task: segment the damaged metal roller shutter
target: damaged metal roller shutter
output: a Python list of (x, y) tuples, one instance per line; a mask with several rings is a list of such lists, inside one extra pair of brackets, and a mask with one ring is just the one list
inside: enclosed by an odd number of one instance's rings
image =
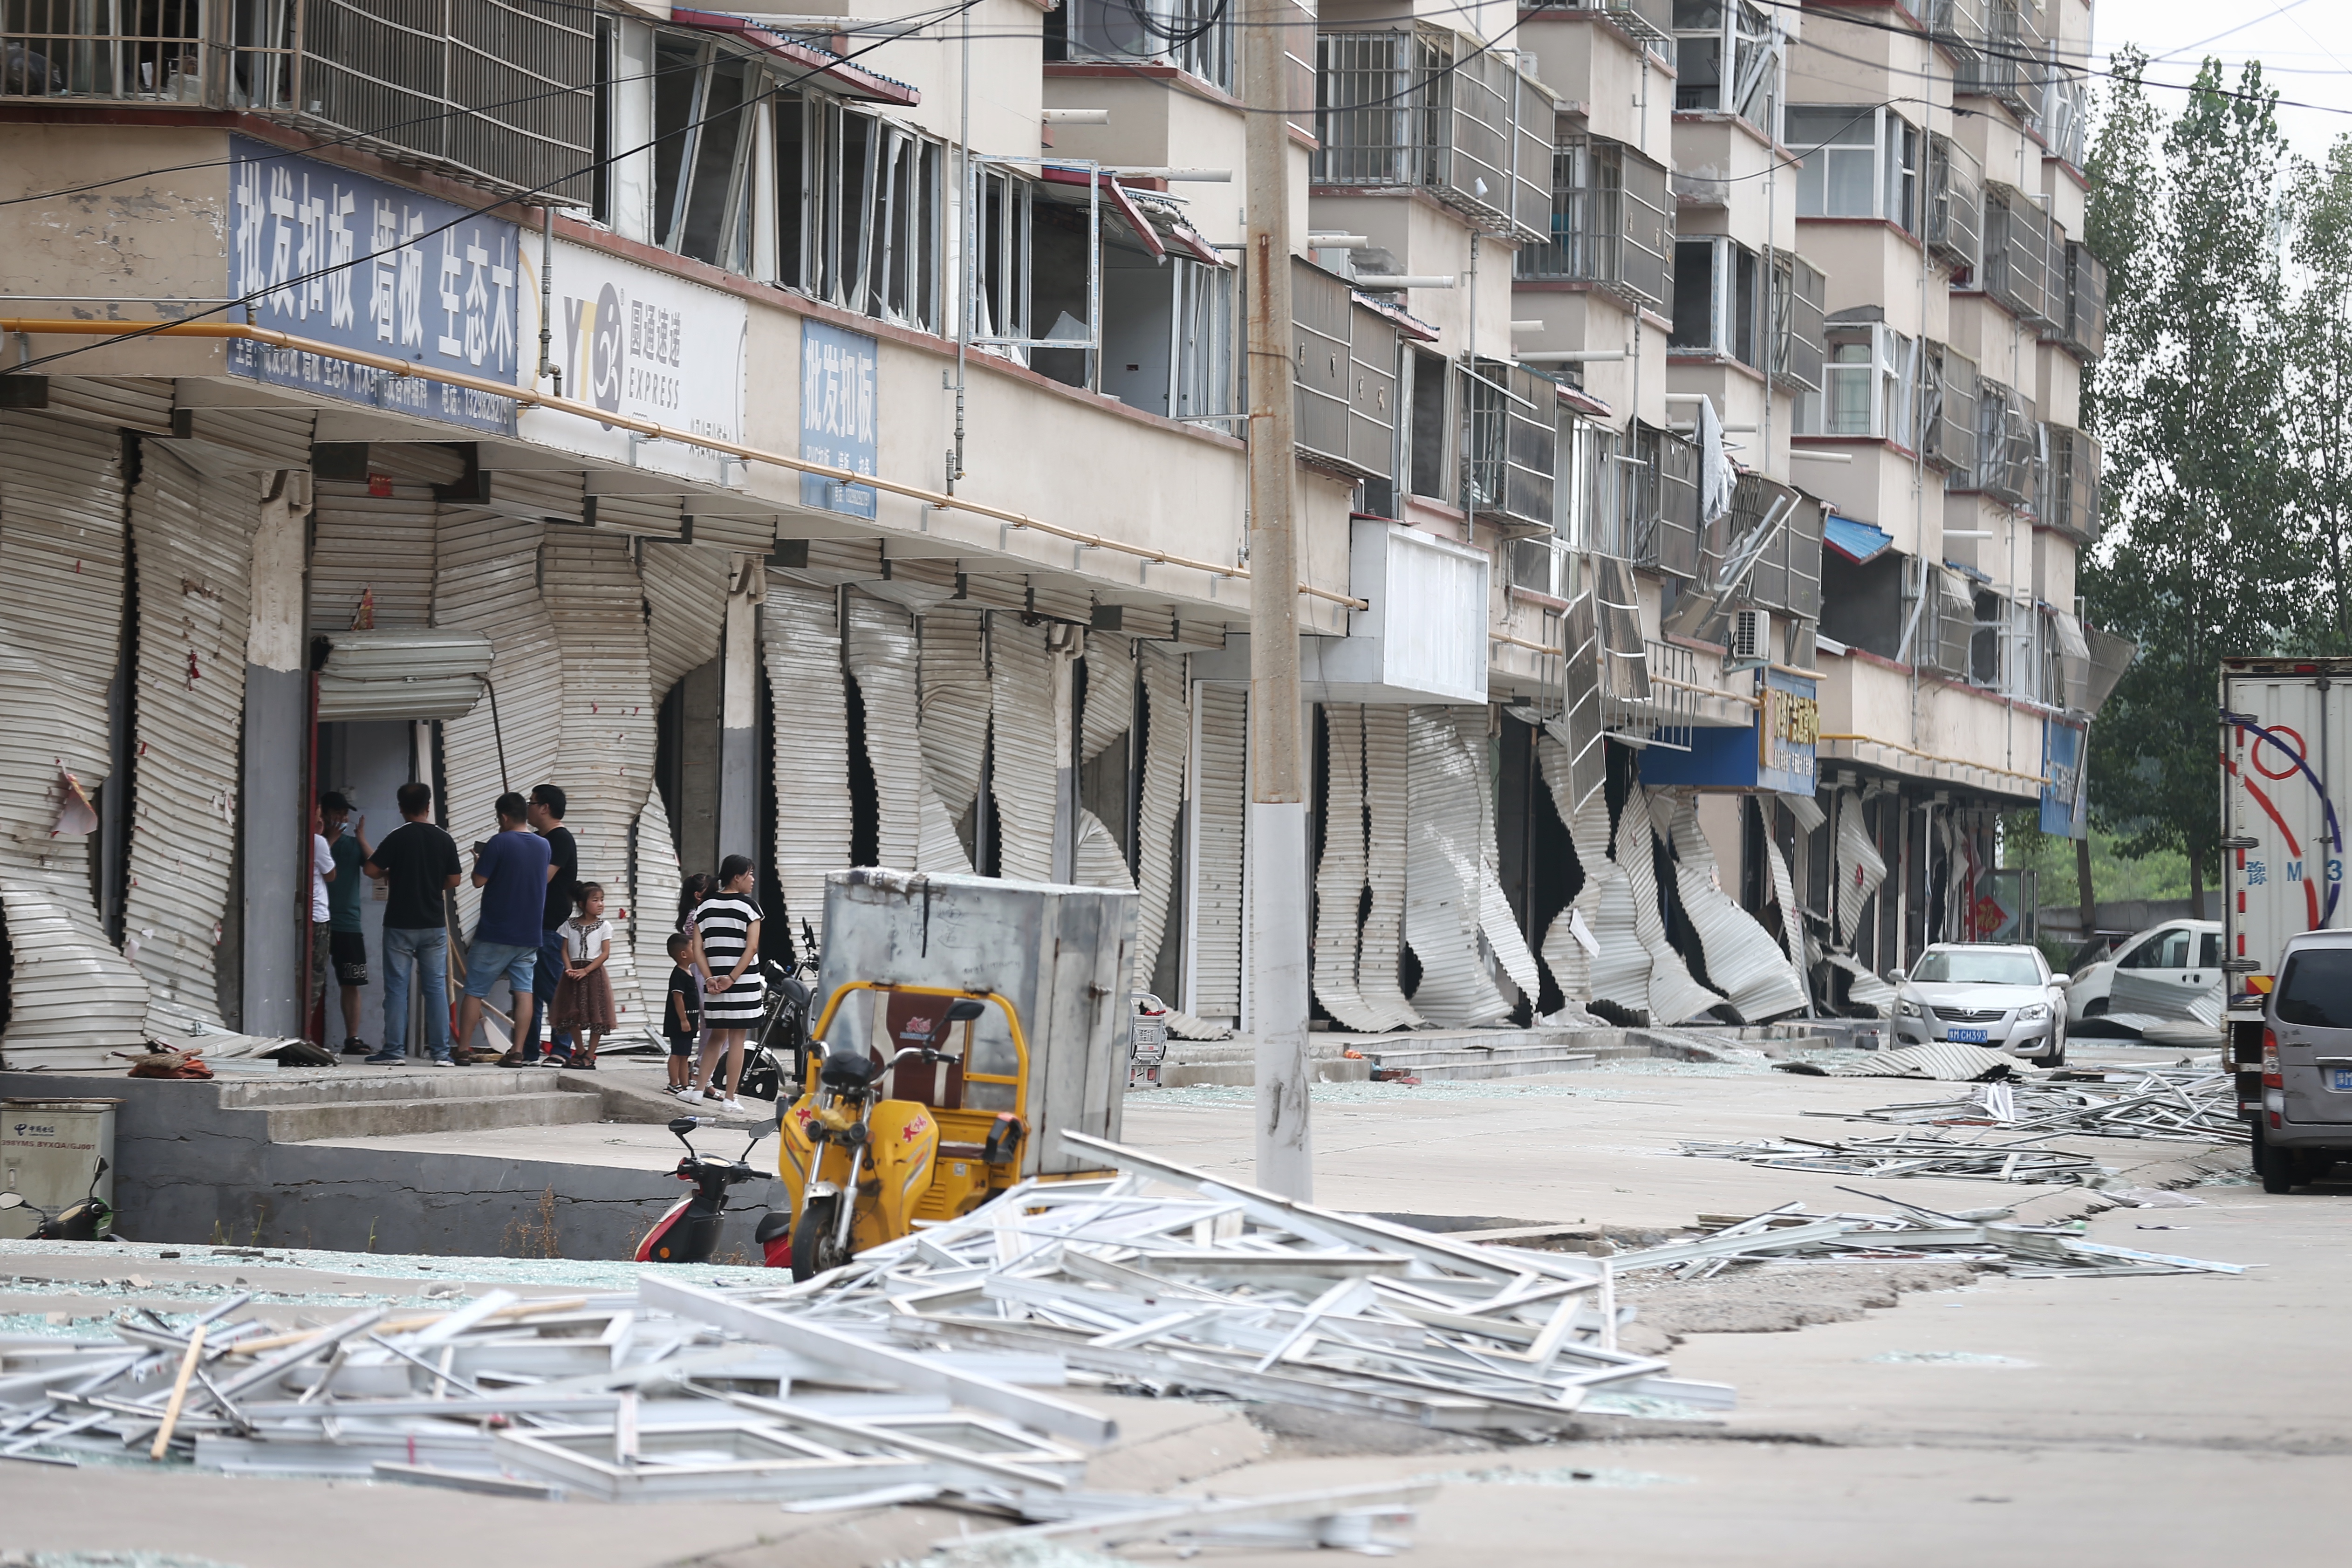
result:
[(1405, 931), (1423, 969), (1413, 1005), (1423, 1016), (1443, 1026), (1472, 1026), (1496, 1022), (1510, 1011), (1488, 973), (1479, 942), (1480, 909), (1478, 837), (1482, 816), (1477, 781), (1483, 768), (1474, 773), (1448, 708), (1415, 705), (1410, 710), (1409, 840)]
[[(488, 679), (494, 693), (459, 718), (445, 721), (441, 737), (446, 826), (462, 848), (498, 832), (494, 803), (500, 793), (553, 777), (561, 749), (562, 705), (561, 650), (539, 589), (539, 562), (544, 525), (468, 509), (447, 509), (439, 519), (436, 539), (436, 625), (488, 635), (495, 649)], [(480, 895), (468, 878), (462, 878), (456, 892), (461, 932), (470, 933), (478, 921)]]
[(682, 890), (682, 875), (674, 835), (659, 790), (649, 790), (631, 838), (633, 899), (630, 935), (634, 945), (638, 986), (643, 999), (654, 1016), (653, 1028), (659, 1033), (661, 1010), (667, 1005), (666, 990), (672, 962), (667, 952), (667, 937), (677, 929), (677, 908)]
[(1312, 947), (1312, 981), (1315, 996), (1338, 1022), (1352, 1031), (1377, 1032), (1384, 1026), (1359, 993), (1356, 975), (1360, 939), (1360, 910), (1365, 885), (1362, 707), (1355, 703), (1328, 703), (1322, 708), (1328, 738), (1322, 816), (1324, 847), (1315, 873), (1315, 913)]
[(1192, 1012), (1205, 1020), (1237, 1019), (1240, 1012), (1246, 805), (1246, 688), (1235, 685), (1204, 683), (1198, 688), (1192, 889)]
[(1794, 981), (1811, 1006), (1808, 952), (1808, 940), (1789, 864), (1775, 836), (1768, 833), (1763, 843), (1775, 897), (1782, 912), (1784, 944)]
[(120, 435), (36, 414), (0, 412), (0, 899), (12, 962), (9, 1023), (0, 1044), (11, 1067), (105, 1065), (109, 1049), (137, 1047), (144, 1039), (150, 992), (145, 980), (106, 938), (91, 893), (91, 841), (86, 833), (55, 833), (66, 797), (60, 773), (72, 773), (86, 792), (104, 782), (110, 756), (108, 687), (116, 674), (123, 612), (126, 553)]
[(916, 630), (904, 611), (852, 591), (848, 597), (848, 666), (863, 702), (865, 750), (876, 789), (877, 814), (877, 862), (883, 868), (918, 869), (921, 827), (921, 771), (919, 731), (918, 644)]
[(1491, 710), (1484, 707), (1458, 707), (1453, 710), (1457, 740), (1476, 786), (1479, 812), (1476, 866), (1479, 902), (1479, 931), (1496, 964), (1534, 1006), (1540, 993), (1540, 977), (1534, 958), (1503, 890), (1498, 872), (1493, 783), (1487, 731)]
[(787, 907), (764, 911), (770, 919), (788, 919), (795, 939), (803, 921), (823, 943), (825, 875), (851, 863), (852, 808), (848, 785), (848, 750), (842, 654), (834, 593), (771, 580), (762, 612), (763, 656), (771, 690), (774, 738), (772, 784), (776, 806), (775, 863)]
[(1370, 894), (1360, 941), (1356, 976), (1359, 994), (1386, 1029), (1420, 1027), (1424, 1021), (1402, 992), (1401, 967), (1406, 905), (1410, 812), (1409, 712), (1402, 705), (1381, 704), (1362, 708), (1366, 840), (1365, 877)]
[[(1086, 647), (1087, 689), (1080, 724), (1081, 761), (1091, 762), (1127, 738), (1133, 722), (1136, 652), (1128, 639), (1107, 631), (1089, 635)], [(1115, 834), (1093, 811), (1079, 808), (1074, 858), (1074, 877), (1080, 885), (1133, 890), (1137, 884)]]
[[(587, 529), (551, 530), (542, 561), (542, 599), (555, 633), (562, 662), (562, 744), (550, 778), (567, 792), (566, 825), (578, 841), (581, 879), (607, 887), (607, 919), (619, 922), (619, 909), (630, 897), (628, 838), (650, 792), (656, 746), (656, 705), (653, 698), (642, 586), (625, 539)], [(640, 992), (633, 943), (625, 931), (607, 964), (619, 1032), (653, 1031), (656, 1005)], [(522, 788), (545, 781), (535, 775)]]
[(970, 611), (936, 609), (925, 614), (920, 625), (919, 724), (924, 795), (920, 803), (922, 831), (918, 848), (918, 870), (969, 873), (973, 868), (957, 828), (978, 797), (987, 742), (990, 699), (982, 616)]
[(1734, 900), (1720, 885), (1714, 851), (1698, 824), (1696, 798), (1685, 795), (1676, 800), (1670, 830), (1677, 886), (1685, 911), (1697, 935), (1709, 977), (1748, 1022), (1759, 1022), (1802, 1009), (1806, 998), (1790, 964), (1769, 931)]
[(212, 460), (221, 467), (264, 470), (310, 468), (315, 415), (309, 409), (177, 409), (172, 416), (175, 444), (190, 447), (192, 460)]
[(638, 565), (645, 597), (652, 696), (658, 705), (680, 679), (719, 656), (726, 610), (729, 561), (725, 552), (670, 544), (648, 543), (639, 546)]
[(1863, 910), (1885, 877), (1886, 866), (1873, 842), (1866, 820), (1866, 806), (1860, 795), (1852, 790), (1842, 790), (1835, 796), (1836, 821), (1832, 844), (1837, 928), (1841, 943), (1850, 950), (1857, 934)]
[(1656, 880), (1650, 791), (1637, 784), (1630, 788), (1617, 825), (1616, 858), (1625, 870), (1626, 884), (1633, 896), (1635, 934), (1651, 958), (1648, 1010), (1654, 1024), (1675, 1024), (1696, 1017), (1726, 998), (1698, 983), (1689, 973), (1685, 962), (1667, 939)]
[(1168, 915), (1174, 889), (1175, 835), (1181, 805), (1191, 729), (1183, 655), (1160, 641), (1144, 642), (1139, 649), (1139, 675), (1146, 700), (1143, 763), (1136, 826), (1139, 900), (1133, 988), (1150, 992), (1165, 942)]
[(1011, 614), (992, 613), (989, 630), (991, 705), (992, 719), (992, 799), (998, 820), (1000, 875), (1011, 879), (1052, 881), (1058, 770), (1063, 762), (1055, 740), (1063, 730), (1055, 708), (1053, 660), (1058, 656), (1047, 647), (1047, 627), (1025, 625)]
[(1074, 879), (1079, 886), (1132, 890), (1135, 884), (1128, 870), (1125, 857), (1108, 826), (1092, 811), (1080, 808), (1075, 848)]
[[(1623, 893), (1622, 870), (1606, 858), (1609, 826), (1605, 793), (1597, 789), (1580, 796), (1571, 807), (1569, 797), (1580, 787), (1575, 762), (1557, 733), (1548, 725), (1537, 742), (1543, 778), (1567, 826), (1582, 874), (1581, 887), (1569, 907), (1557, 915), (1541, 940), (1541, 954), (1565, 1000), (1571, 1003), (1601, 998), (1626, 1005), (1645, 1005), (1647, 957), (1631, 933), (1630, 896)], [(1625, 921), (1619, 930), (1619, 956), (1611, 970), (1639, 968), (1638, 990), (1645, 1001), (1629, 1004), (1602, 990), (1604, 940), (1601, 913), (1605, 895), (1612, 888), (1624, 898)]]
[(380, 627), (425, 626), (433, 624), (437, 505), (428, 482), (318, 480), (315, 486), (312, 543), (309, 584), (312, 633)]
[(150, 1030), (166, 1036), (224, 1028), (216, 984), (216, 958), (233, 878), (253, 537), (257, 522), (257, 497), (251, 479), (207, 481), (161, 441), (145, 440), (129, 510), (137, 594), (134, 709), (137, 724), (123, 952), (150, 981)]

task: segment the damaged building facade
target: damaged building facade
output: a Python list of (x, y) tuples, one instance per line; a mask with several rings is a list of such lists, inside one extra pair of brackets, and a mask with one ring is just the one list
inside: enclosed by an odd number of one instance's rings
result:
[(758, 860), (772, 955), (821, 940), (824, 874), (855, 863), (1137, 888), (1137, 988), (1164, 996), (1197, 1033), (1249, 1028), (1247, 639), (1253, 594), (1299, 594), (1314, 771), (1312, 957), (1318, 1012), (1343, 1029), (1500, 1024), (1594, 1003), (1663, 1021), (1878, 1006), (1880, 973), (1931, 940), (1980, 933), (1999, 812), (2079, 821), (2081, 735), (2118, 655), (2074, 615), (2073, 556), (2096, 535), (2097, 447), (2075, 411), (2098, 335), (2097, 264), (2081, 246), (2081, 81), (2046, 64), (2085, 47), (2087, 5), (1905, 13), (1639, 0), (1545, 8), (1328, 4), (1295, 28), (1291, 129), (1301, 582), (1259, 582), (1246, 561), (1240, 108), (1230, 20), (1219, 6), (996, 0), (868, 20), (459, 0), (444, 38), (385, 29), (344, 0), (9, 15), (0, 110), (15, 149), (0, 222), (11, 357), (0, 379), (0, 865), (9, 1067), (89, 1067), (152, 1039), (250, 1050), (306, 1030), (309, 802), (337, 788), (383, 834), (399, 784), (426, 780), (461, 847), (490, 835), (497, 795), (551, 780), (625, 940), (612, 966), (623, 1035), (652, 1027), (681, 878), (738, 852)]

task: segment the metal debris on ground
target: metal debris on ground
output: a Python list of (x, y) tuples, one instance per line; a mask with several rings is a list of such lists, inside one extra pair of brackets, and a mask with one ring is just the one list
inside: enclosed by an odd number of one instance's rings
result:
[(2207, 1067), (2183, 1066), (2131, 1066), (2119, 1070), (2070, 1069), (1979, 1086), (1958, 1099), (1891, 1105), (1858, 1112), (1807, 1112), (1893, 1123), (1955, 1126), (1992, 1125), (2011, 1131), (2194, 1142), (2233, 1142), (2242, 1137), (2233, 1079)]
[(2011, 1076), (2022, 1066), (2018, 1058), (1986, 1047), (1964, 1043), (1939, 1042), (1874, 1052), (1815, 1052), (1807, 1057), (1773, 1063), (1775, 1070), (1808, 1076), (1930, 1079), (1949, 1081), (1978, 1081)]
[(1812, 1215), (1800, 1201), (1724, 1225), (1691, 1240), (1618, 1255), (1609, 1260), (1616, 1276), (1649, 1269), (1672, 1269), (1680, 1279), (1708, 1278), (1731, 1265), (1790, 1259), (1847, 1261), (1966, 1261), (2020, 1278), (2164, 1274), (2244, 1274), (2247, 1266), (2143, 1251), (2089, 1240), (2079, 1222), (2042, 1226), (2012, 1223), (2006, 1208), (1971, 1209), (1950, 1215), (1857, 1191), (1856, 1194), (1889, 1205), (1889, 1212), (1846, 1212)]
[(1681, 1146), (1685, 1155), (1734, 1160), (1778, 1170), (1874, 1177), (1922, 1176), (2041, 1184), (2086, 1183), (2109, 1173), (2090, 1155), (2044, 1147), (2045, 1136), (1986, 1142), (1961, 1140), (1939, 1133), (1916, 1133), (1878, 1138), (1848, 1140), (1759, 1139), (1734, 1142), (1692, 1142)]
[(1284, 1199), (1110, 1144), (1087, 1142), (1118, 1174), (1025, 1184), (995, 1204), (880, 1247), (807, 1284), (718, 1286), (704, 1273), (645, 1271), (635, 1291), (526, 1300), (502, 1289), (418, 1310), (376, 1303), (331, 1321), (283, 1330), (245, 1291), (197, 1313), (125, 1307), (96, 1336), (0, 1338), (0, 1458), (70, 1466), (86, 1458), (176, 1459), (221, 1473), (343, 1476), (522, 1498), (625, 1500), (772, 1498), (806, 1512), (930, 1500), (1013, 1521), (1003, 1540), (1375, 1546), (1416, 1495), (1405, 1485), (1286, 1499), (1121, 1498), (1076, 1492), (1090, 1451), (1116, 1438), (1112, 1416), (1066, 1395), (1063, 1385), (1278, 1401), (1454, 1429), (1544, 1431), (1563, 1427), (1589, 1392), (1718, 1409), (1732, 1403), (1728, 1386), (1674, 1379), (1663, 1359), (1620, 1351), (1609, 1260), (1469, 1243)]

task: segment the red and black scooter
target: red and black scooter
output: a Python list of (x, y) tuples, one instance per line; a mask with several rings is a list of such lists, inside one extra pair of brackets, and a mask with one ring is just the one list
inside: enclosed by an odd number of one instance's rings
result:
[(668, 1121), (667, 1127), (688, 1151), (673, 1173), (679, 1180), (694, 1184), (695, 1192), (670, 1207), (642, 1238), (633, 1256), (639, 1262), (708, 1263), (717, 1247), (730, 1187), (751, 1181), (772, 1179), (775, 1173), (753, 1168), (747, 1160), (752, 1149), (774, 1130), (772, 1123), (755, 1127), (742, 1154), (730, 1161), (699, 1152), (688, 1137), (698, 1126), (711, 1123), (712, 1118), (680, 1117)]

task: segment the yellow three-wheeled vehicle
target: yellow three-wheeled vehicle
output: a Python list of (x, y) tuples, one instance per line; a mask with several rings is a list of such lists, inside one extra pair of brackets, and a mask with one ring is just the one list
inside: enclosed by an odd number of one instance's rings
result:
[[(797, 1280), (838, 1266), (861, 1250), (910, 1234), (916, 1224), (963, 1215), (1016, 1183), (1026, 1133), (1029, 1051), (1021, 1020), (1010, 1001), (995, 992), (856, 980), (834, 988), (812, 1030), (802, 1095), (782, 1116), (778, 1173), (790, 1195), (790, 1213), (769, 1215), (757, 1234), (770, 1266), (789, 1263)], [(874, 1050), (827, 1047), (827, 1034), (845, 1000), (856, 992), (880, 993)], [(971, 1064), (973, 1028), (991, 1005), (1003, 1011), (1014, 1053), (1013, 1075), (977, 1071)], [(966, 1107), (971, 1086), (1005, 1086), (1013, 1091), (1011, 1110)]]

